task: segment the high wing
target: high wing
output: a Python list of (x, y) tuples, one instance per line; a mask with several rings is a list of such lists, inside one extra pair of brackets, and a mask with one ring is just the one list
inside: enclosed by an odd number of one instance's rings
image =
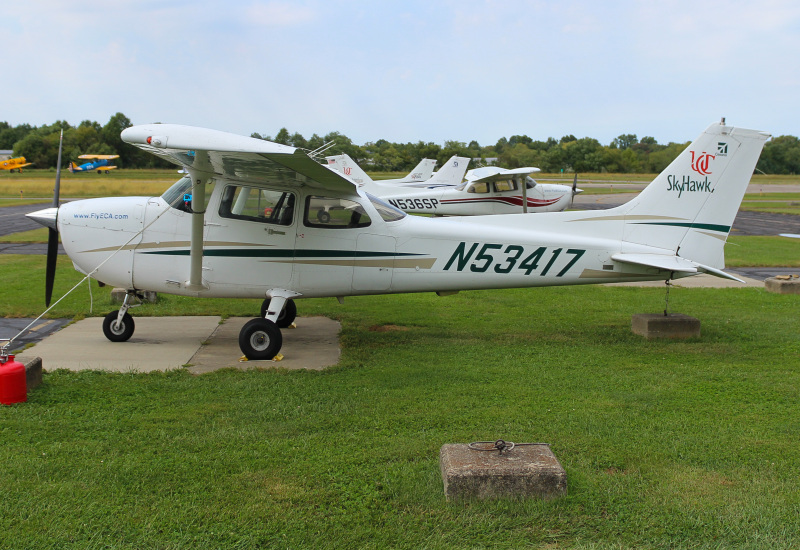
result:
[(89, 154), (86, 154), (78, 156), (79, 159), (95, 159), (110, 160), (114, 159), (119, 158), (119, 155), (101, 155)]
[(270, 181), (297, 187), (305, 186), (334, 191), (345, 194), (357, 195), (355, 183), (315, 161), (302, 150), (268, 141), (208, 129), (172, 124), (154, 124), (129, 127), (120, 134), (124, 141), (192, 171), (210, 173), (229, 179), (245, 182), (261, 182)]
[(516, 177), (523, 177), (540, 171), (540, 168), (530, 167), (526, 167), (514, 169), (505, 169), (497, 167), (484, 167), (471, 170), (467, 175), (467, 179), (472, 183), (498, 181), (513, 179)]

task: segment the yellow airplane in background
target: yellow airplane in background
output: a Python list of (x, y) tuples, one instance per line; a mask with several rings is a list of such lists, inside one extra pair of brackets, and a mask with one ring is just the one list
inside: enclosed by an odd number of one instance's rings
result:
[(116, 169), (116, 166), (109, 166), (109, 160), (119, 158), (119, 155), (103, 155), (85, 154), (78, 157), (80, 159), (91, 159), (90, 162), (81, 165), (71, 162), (68, 167), (70, 172), (89, 171), (97, 170), (98, 173), (104, 172), (107, 173), (111, 170)]
[(27, 163), (25, 157), (19, 157), (0, 161), (0, 170), (9, 170), (9, 172), (14, 172), (16, 169), (18, 172), (22, 172), (22, 168), (32, 165), (34, 163)]

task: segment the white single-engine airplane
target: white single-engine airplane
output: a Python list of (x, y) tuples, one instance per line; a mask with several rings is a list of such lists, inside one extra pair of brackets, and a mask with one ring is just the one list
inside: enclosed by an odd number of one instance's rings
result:
[(433, 186), (423, 189), (381, 185), (378, 181), (364, 188), (407, 213), (424, 213), (451, 216), (465, 216), (543, 212), (560, 212), (572, 205), (574, 195), (582, 192), (577, 186), (577, 174), (572, 187), (558, 184), (539, 184), (529, 176), (540, 169), (530, 167), (514, 169), (505, 169), (493, 166), (474, 169), (466, 173), (466, 181), (453, 186)]
[[(100, 281), (130, 290), (120, 310), (109, 313), (103, 324), (105, 336), (114, 341), (128, 340), (134, 331), (129, 299), (142, 289), (198, 297), (266, 298), (262, 316), (246, 323), (238, 337), (241, 349), (249, 359), (271, 359), (281, 350), (281, 326), (289, 325), (296, 312), (294, 298), (421, 292), (453, 293), (460, 290), (544, 286), (673, 279), (704, 273), (739, 280), (723, 272), (725, 241), (766, 139), (767, 133), (728, 126), (723, 123), (712, 124), (633, 200), (611, 210), (434, 219), (409, 215), (360, 190), (354, 182), (316, 162), (300, 149), (211, 130), (168, 124), (135, 126), (122, 131), (122, 139), (184, 167), (189, 174), (159, 197), (125, 197), (78, 200), (28, 215), (58, 230), (65, 249), (78, 270)], [(316, 218), (320, 203), (338, 203), (326, 224)]]
[[(328, 167), (348, 175), (367, 192), (375, 195), (407, 213), (423, 213), (445, 216), (507, 214), (537, 212), (560, 212), (571, 206), (575, 195), (583, 191), (577, 188), (577, 173), (571, 187), (558, 184), (539, 184), (529, 175), (538, 172), (538, 168), (528, 167), (508, 170), (498, 167), (484, 167), (467, 171), (469, 158), (452, 156), (439, 172), (426, 181), (414, 183), (402, 180), (372, 180), (347, 154), (327, 157)], [(461, 183), (465, 176), (467, 181)]]

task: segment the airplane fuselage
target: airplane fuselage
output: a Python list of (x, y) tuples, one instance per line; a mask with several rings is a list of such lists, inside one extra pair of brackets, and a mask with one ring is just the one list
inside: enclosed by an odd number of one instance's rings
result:
[(99, 171), (115, 169), (117, 166), (110, 166), (110, 160), (106, 159), (99, 159), (79, 165), (71, 164), (69, 168), (70, 172), (83, 171), (88, 171), (99, 170)]
[[(490, 185), (484, 185), (480, 192), (470, 192), (471, 187), (461, 190), (451, 187), (439, 187), (431, 189), (408, 189), (402, 192), (396, 192), (403, 188), (393, 190), (391, 195), (380, 195), (394, 206), (409, 213), (454, 216), (464, 216), (521, 213), (524, 200), (522, 193), (519, 189), (498, 191)], [(560, 212), (570, 206), (572, 199), (571, 187), (555, 184), (538, 184), (527, 190), (527, 200), (528, 212)]]
[[(191, 211), (180, 182), (161, 197), (123, 197), (74, 201), (60, 206), (57, 222), (64, 248), (79, 270), (113, 286), (193, 296), (263, 298), (270, 289), (282, 288), (306, 297), (417, 292), (425, 291), (448, 292), (467, 289), (561, 285), (663, 278), (663, 274), (635, 266), (621, 267), (609, 257), (621, 250), (618, 219), (599, 222), (608, 237), (586, 238), (587, 223), (597, 227), (598, 221), (583, 220), (580, 212), (553, 214), (443, 218), (408, 217), (393, 209), (381, 214), (379, 202), (360, 192), (358, 200), (320, 195), (319, 191), (243, 184), (218, 179), (209, 188), (203, 231), (202, 290), (189, 288)], [(644, 245), (629, 245), (627, 252), (664, 252)]]
[(30, 166), (32, 163), (27, 162), (25, 157), (19, 157), (15, 158), (12, 158), (0, 161), (0, 170), (8, 170), (11, 172), (17, 170), (21, 172), (23, 167)]

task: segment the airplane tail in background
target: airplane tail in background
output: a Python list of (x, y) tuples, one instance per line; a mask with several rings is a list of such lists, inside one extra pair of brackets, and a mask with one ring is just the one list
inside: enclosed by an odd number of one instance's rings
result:
[(405, 177), (399, 180), (397, 183), (406, 183), (423, 182), (429, 180), (432, 176), (436, 161), (432, 159), (422, 159), (422, 161)]
[(79, 166), (74, 163), (75, 162), (70, 162), (68, 165), (68, 170), (73, 173), (80, 170)]
[(672, 252), (675, 256), (695, 263), (712, 273), (724, 267), (724, 245), (766, 140), (770, 137), (769, 133), (726, 126), (724, 122), (711, 125), (635, 198), (621, 206), (604, 212), (601, 216), (607, 220), (611, 216), (624, 220), (623, 243), (634, 243), (661, 248)]
[(325, 157), (330, 168), (346, 176), (356, 183), (360, 185), (374, 182), (358, 165), (355, 161), (346, 154)]
[(467, 157), (460, 157), (453, 155), (443, 166), (439, 171), (434, 174), (430, 179), (425, 182), (431, 186), (456, 186), (460, 184), (464, 178), (470, 159)]

